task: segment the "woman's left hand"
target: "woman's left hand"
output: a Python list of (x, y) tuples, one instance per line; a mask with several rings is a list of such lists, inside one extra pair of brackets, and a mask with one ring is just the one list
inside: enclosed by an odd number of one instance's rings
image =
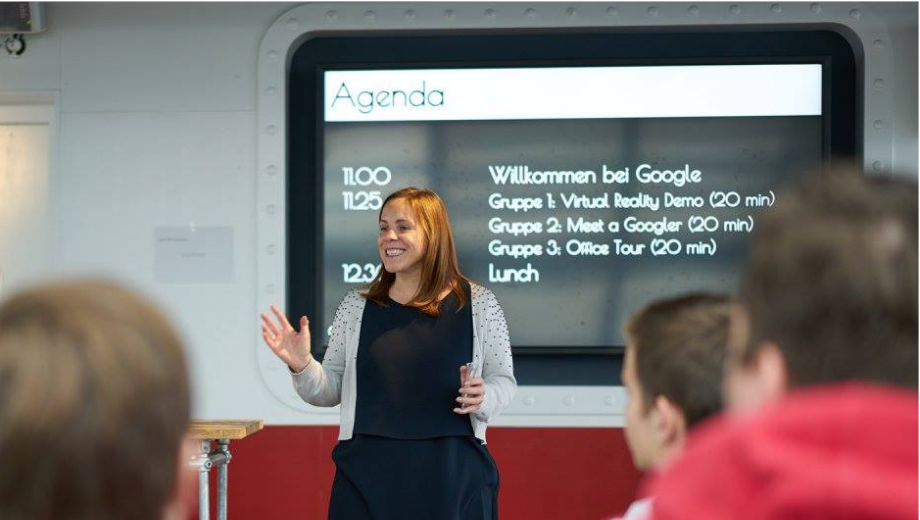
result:
[(461, 387), (459, 390), (460, 396), (455, 400), (461, 405), (452, 411), (459, 414), (468, 414), (479, 410), (484, 399), (486, 389), (485, 388), (483, 379), (478, 377), (474, 378), (469, 378), (469, 368), (466, 366), (460, 366), (460, 377)]

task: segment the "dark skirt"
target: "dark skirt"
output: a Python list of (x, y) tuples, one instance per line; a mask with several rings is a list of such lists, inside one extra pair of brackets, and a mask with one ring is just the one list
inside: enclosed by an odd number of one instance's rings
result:
[(328, 520), (498, 520), (497, 497), (499, 485), (498, 473), (494, 461), (481, 441), (472, 436), (423, 439), (399, 439), (357, 434), (353, 439), (339, 442), (333, 451), (336, 470), (330, 501)]

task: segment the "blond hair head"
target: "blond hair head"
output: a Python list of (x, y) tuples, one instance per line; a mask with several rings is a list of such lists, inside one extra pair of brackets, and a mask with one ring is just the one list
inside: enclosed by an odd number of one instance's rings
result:
[(182, 343), (164, 316), (151, 304), (133, 292), (108, 281), (77, 281), (43, 286), (14, 295), (0, 307), (0, 519), (9, 520), (159, 520), (175, 488), (180, 445), (189, 423), (189, 385)]

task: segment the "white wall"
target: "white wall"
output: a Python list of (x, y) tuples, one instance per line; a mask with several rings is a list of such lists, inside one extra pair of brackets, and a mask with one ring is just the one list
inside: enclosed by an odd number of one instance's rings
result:
[[(266, 3), (163, 4), (159, 3), (49, 3), (47, 7), (47, 32), (27, 36), (27, 52), (17, 59), (0, 52), (0, 104), (24, 92), (49, 91), (57, 95), (59, 120), (51, 179), (51, 240), (49, 270), (58, 274), (101, 274), (122, 279), (152, 295), (175, 319), (188, 341), (193, 370), (196, 415), (203, 418), (264, 418), (269, 422), (334, 422), (335, 412), (322, 416), (302, 416), (279, 402), (267, 389), (258, 372), (253, 330), (259, 325), (253, 311), (256, 294), (256, 70), (258, 45), (270, 25), (294, 4)], [(233, 231), (234, 283), (223, 284), (159, 284), (154, 280), (154, 228), (162, 226), (230, 226)], [(894, 167), (917, 176), (917, 5), (874, 4), (871, 8), (889, 22), (898, 78), (890, 83), (899, 107), (893, 126), (895, 133)]]
[(897, 108), (892, 125), (893, 138), (892, 155), (892, 171), (907, 176), (917, 178), (918, 172), (918, 2), (881, 2), (868, 5), (886, 25), (890, 36), (895, 57), (893, 87), (892, 91), (894, 104)]
[[(290, 412), (268, 393), (256, 369), (252, 330), (259, 325), (252, 311), (254, 295), (255, 143), (256, 50), (267, 26), (292, 5), (275, 3), (141, 4), (47, 3), (47, 32), (26, 36), (27, 52), (17, 59), (0, 52), (0, 96), (19, 91), (59, 91), (60, 115), (57, 168), (52, 172), (53, 238), (51, 265), (58, 274), (101, 274), (122, 279), (152, 295), (178, 323), (188, 341), (193, 370), (196, 414), (203, 417), (282, 417)], [(210, 285), (170, 285), (154, 283), (154, 227), (189, 225), (233, 227), (235, 283)], [(14, 273), (6, 272), (7, 280), (15, 279)]]

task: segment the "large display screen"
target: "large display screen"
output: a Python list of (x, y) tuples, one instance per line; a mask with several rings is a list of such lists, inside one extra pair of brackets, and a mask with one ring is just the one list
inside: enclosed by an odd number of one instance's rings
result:
[[(389, 193), (408, 185), (437, 191), (448, 206), (463, 273), (493, 290), (503, 305), (516, 345), (532, 347), (606, 347), (624, 344), (621, 328), (627, 315), (653, 299), (698, 290), (732, 292), (735, 288), (748, 235), (757, 227), (760, 212), (774, 205), (781, 186), (822, 162), (822, 68), (820, 64), (549, 67), (352, 70), (326, 70), (323, 75), (323, 306), (333, 310), (347, 290), (370, 282), (381, 265), (376, 246), (380, 203)], [(328, 311), (324, 325), (330, 326), (332, 314)]]
[(314, 326), (315, 352), (321, 358), (336, 307), (346, 291), (367, 284), (380, 266), (376, 245), (379, 204), (391, 192), (410, 185), (436, 190), (448, 205), (463, 273), (494, 291), (507, 314), (519, 383), (527, 385), (617, 385), (626, 316), (651, 300), (694, 290), (735, 291), (749, 237), (785, 186), (825, 160), (858, 154), (859, 102), (854, 51), (845, 37), (830, 30), (781, 30), (753, 27), (738, 32), (651, 28), (636, 32), (607, 29), (460, 32), (456, 31), (331, 34), (304, 40), (289, 56), (286, 198), (287, 312), (292, 316), (309, 315)]

